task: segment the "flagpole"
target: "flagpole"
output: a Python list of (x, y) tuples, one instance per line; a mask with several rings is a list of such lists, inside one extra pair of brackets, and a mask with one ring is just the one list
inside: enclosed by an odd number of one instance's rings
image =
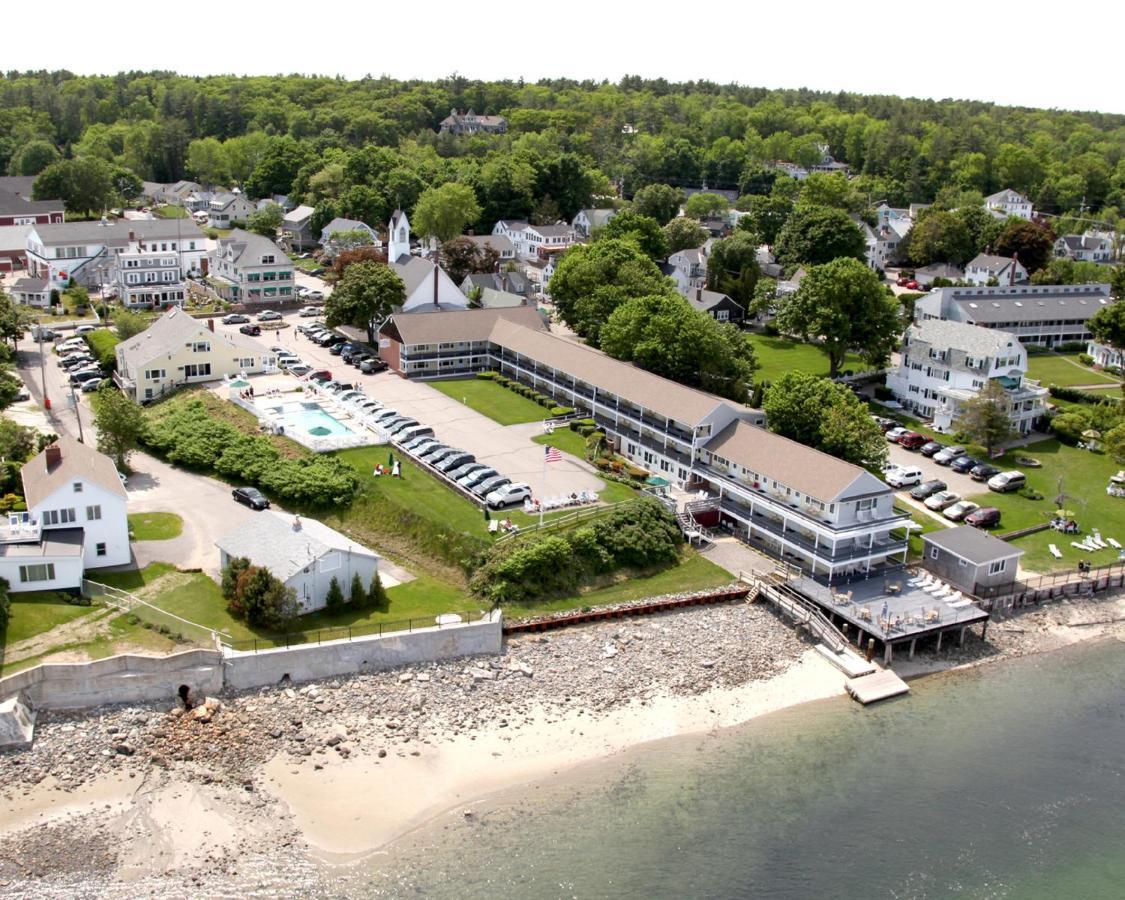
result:
[(547, 456), (550, 451), (550, 447), (546, 445), (543, 456), (542, 471), (542, 477), (541, 484), (544, 490), (544, 496), (540, 498), (540, 506), (539, 527), (543, 527), (544, 515), (545, 488), (547, 469)]

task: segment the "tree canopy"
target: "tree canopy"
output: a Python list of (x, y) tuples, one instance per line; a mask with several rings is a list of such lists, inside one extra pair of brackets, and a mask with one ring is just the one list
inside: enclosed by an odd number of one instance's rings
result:
[(700, 247), (706, 242), (710, 233), (694, 220), (686, 217), (677, 217), (668, 222), (663, 228), (663, 233), (668, 254), (672, 254), (687, 249), (692, 249)]
[(435, 238), (440, 242), (446, 242), (462, 234), (466, 226), (480, 216), (481, 208), (471, 187), (461, 184), (447, 183), (437, 187), (428, 189), (419, 197), (411, 220), (416, 231), (421, 235)]
[(596, 239), (632, 239), (649, 258), (658, 259), (665, 257), (668, 252), (665, 236), (657, 220), (648, 216), (640, 214), (630, 208), (619, 212), (594, 234)]
[(1125, 304), (1119, 301), (1098, 310), (1088, 321), (1088, 329), (1097, 341), (1121, 349), (1125, 349)]
[(678, 215), (680, 207), (684, 200), (683, 192), (666, 184), (650, 184), (638, 189), (633, 198), (633, 208), (637, 213), (655, 219), (660, 225), (665, 225)]
[(745, 231), (736, 231), (732, 236), (713, 242), (707, 261), (707, 285), (709, 289), (726, 293), (746, 310), (752, 305), (758, 280), (761, 273), (757, 259), (758, 243), (754, 235)]
[(401, 278), (384, 263), (368, 260), (354, 263), (347, 268), (325, 304), (326, 325), (331, 328), (344, 324), (366, 329), (369, 343), (375, 343), (374, 325), (376, 321), (387, 317), (405, 301), (405, 286)]
[(813, 265), (822, 264), (841, 257), (863, 259), (866, 252), (866, 242), (862, 232), (844, 211), (835, 208), (815, 206), (798, 206), (789, 216), (777, 239), (776, 252), (779, 261), (787, 265)]

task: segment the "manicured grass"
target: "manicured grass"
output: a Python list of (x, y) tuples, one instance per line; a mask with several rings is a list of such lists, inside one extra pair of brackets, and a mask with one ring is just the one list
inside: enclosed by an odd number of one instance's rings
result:
[(299, 259), (294, 254), (288, 257), (295, 268), (307, 272), (317, 268), (321, 267), (322, 263), (311, 257), (304, 259)]
[(155, 217), (167, 219), (185, 219), (189, 218), (189, 214), (187, 210), (180, 206), (172, 205), (166, 205), (152, 209)]
[(90, 580), (107, 586), (130, 592), (134, 592), (175, 569), (174, 565), (161, 562), (155, 562), (140, 570), (131, 570), (116, 572), (103, 572), (95, 571), (88, 573)]
[(182, 532), (183, 520), (178, 514), (166, 512), (149, 512), (132, 514), (128, 516), (129, 527), (135, 541), (166, 540), (179, 536)]
[[(1054, 500), (1059, 491), (1058, 478), (1063, 478), (1063, 490), (1074, 499), (1068, 502), (1084, 536), (1098, 528), (1105, 539), (1111, 537), (1125, 543), (1125, 498), (1111, 497), (1104, 492), (1109, 478), (1121, 468), (1111, 457), (1067, 446), (1055, 440), (1048, 440), (1006, 453), (996, 464), (1004, 469), (1018, 469), (1026, 475), (1028, 486), (1043, 494), (1044, 500), (1030, 501), (1017, 493), (999, 494), (988, 490), (967, 498), (984, 506), (994, 506), (1002, 511), (1001, 525), (996, 531), (1005, 533), (1048, 521), (1056, 508)], [(1105, 550), (1092, 554), (1073, 548), (1070, 543), (1077, 538), (1047, 530), (1014, 540), (1012, 544), (1026, 551), (1020, 563), (1027, 569), (1040, 572), (1074, 568), (1080, 559), (1088, 559), (1096, 566), (1116, 561), (1116, 551)], [(1043, 464), (1038, 468), (1022, 466), (1015, 461), (1015, 456), (1031, 456)], [(1062, 560), (1055, 560), (1047, 548), (1053, 542), (1063, 554)]]
[(488, 379), (432, 380), (430, 386), (459, 402), (503, 425), (541, 421), (549, 416), (548, 410), (536, 403)]
[(579, 459), (585, 459), (586, 438), (564, 426), (559, 428), (552, 434), (543, 434), (535, 435), (532, 439), (535, 443), (552, 446)]
[(687, 547), (680, 565), (649, 575), (626, 577), (614, 584), (586, 591), (574, 596), (533, 604), (509, 604), (503, 609), (508, 618), (522, 618), (573, 609), (609, 605), (672, 593), (696, 591), (728, 584), (736, 580), (731, 574)]
[(1079, 362), (1077, 354), (1043, 353), (1028, 356), (1028, 378), (1040, 380), (1043, 386), (1053, 384), (1063, 387), (1069, 386), (1102, 384), (1115, 385), (1120, 383), (1120, 379), (1105, 372), (1096, 370)]
[(0, 643), (6, 646), (49, 631), (54, 628), (89, 614), (101, 606), (84, 606), (68, 603), (61, 594), (53, 592), (30, 592), (10, 595), (11, 602), (10, 617), (6, 627), (0, 634)]
[[(827, 376), (829, 372), (828, 358), (822, 349), (817, 346), (782, 337), (772, 337), (757, 333), (747, 333), (754, 347), (759, 366), (754, 375), (755, 381), (774, 381), (787, 371), (800, 371)], [(841, 368), (857, 372), (870, 367), (854, 353), (848, 353)]]

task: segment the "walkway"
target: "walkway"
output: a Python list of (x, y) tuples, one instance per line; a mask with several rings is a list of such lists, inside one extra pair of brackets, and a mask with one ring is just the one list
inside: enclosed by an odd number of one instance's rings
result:
[(776, 561), (748, 546), (732, 535), (715, 536), (713, 546), (703, 553), (710, 561), (729, 572), (736, 578), (742, 573), (756, 572), (763, 575), (772, 571), (777, 565)]

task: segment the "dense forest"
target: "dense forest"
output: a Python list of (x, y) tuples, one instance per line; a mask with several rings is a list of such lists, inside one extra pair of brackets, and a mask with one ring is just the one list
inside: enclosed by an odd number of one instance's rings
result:
[[(453, 77), (436, 82), (310, 77), (186, 77), (163, 71), (82, 78), (66, 72), (10, 72), (0, 80), (0, 171), (35, 176), (59, 159), (100, 159), (113, 168), (120, 186), (125, 172), (158, 183), (190, 178), (209, 184), (240, 184), (250, 195), (286, 194), (337, 213), (381, 224), (396, 205), (409, 209), (424, 189), (453, 180), (473, 187), (479, 201), (482, 227), (503, 216), (568, 217), (596, 196), (629, 195), (649, 183), (736, 188), (746, 193), (768, 194), (772, 183), (762, 179), (762, 163), (780, 159), (806, 165), (820, 161), (823, 146), (858, 175), (848, 184), (854, 204), (928, 202), (949, 192), (986, 194), (1007, 186), (1026, 193), (1044, 214), (1083, 214), (1114, 225), (1125, 206), (1125, 116), (1003, 107), (983, 102), (922, 100), (802, 90), (777, 91), (704, 82), (672, 83), (628, 77), (616, 84), (572, 81), (482, 82)], [(458, 138), (437, 133), (437, 126), (453, 107), (508, 117), (509, 133)]]

